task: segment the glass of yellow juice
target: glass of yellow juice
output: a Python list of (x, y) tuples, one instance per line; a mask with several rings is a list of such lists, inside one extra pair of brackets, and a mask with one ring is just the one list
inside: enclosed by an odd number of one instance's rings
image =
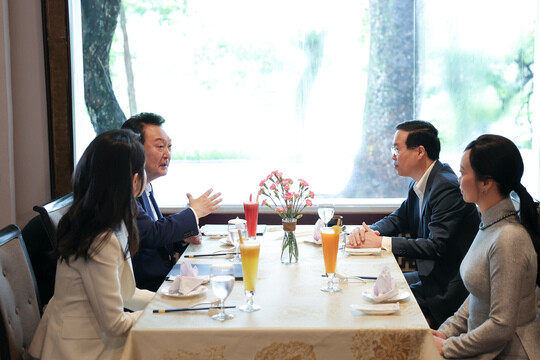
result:
[(247, 300), (246, 304), (239, 307), (240, 310), (246, 312), (253, 312), (261, 309), (261, 306), (253, 304), (253, 299), (257, 277), (260, 249), (260, 244), (258, 240), (254, 239), (249, 239), (240, 244), (240, 248), (242, 265), (244, 287)]
[(327, 292), (338, 292), (342, 290), (333, 284), (333, 278), (334, 280), (339, 244), (340, 232), (335, 230), (331, 227), (326, 227), (321, 229), (322, 244), (323, 250), (323, 254), (326, 274), (328, 279), (327, 286), (321, 288), (322, 291)]

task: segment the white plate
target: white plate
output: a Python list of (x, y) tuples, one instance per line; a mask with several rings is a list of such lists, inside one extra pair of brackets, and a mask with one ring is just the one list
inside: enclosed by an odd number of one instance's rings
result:
[(318, 245), (322, 245), (322, 241), (317, 241), (311, 237), (311, 238), (304, 240), (307, 242)]
[(187, 298), (202, 295), (206, 293), (208, 289), (206, 286), (199, 286), (191, 292), (185, 295), (177, 293), (169, 293), (170, 286), (167, 286), (160, 289), (160, 293), (167, 296), (179, 298)]
[[(201, 275), (196, 277), (199, 278), (203, 280), (202, 284), (206, 284), (209, 283), (209, 275)], [(166, 278), (167, 281), (174, 281), (176, 277), (181, 275), (171, 275)]]
[(233, 246), (235, 245), (230, 242), (228, 237), (224, 237), (219, 240), (222, 244), (229, 246)]
[(346, 247), (344, 251), (350, 255), (359, 256), (376, 255), (380, 255), (381, 253), (381, 248), (348, 248)]
[[(406, 300), (410, 297), (410, 293), (407, 291), (402, 291), (404, 292), (400, 292), (395, 296), (391, 298), (380, 301), (381, 302), (387, 302), (385, 303), (393, 302), (397, 302)], [(371, 289), (363, 291), (362, 294), (364, 297), (372, 301), (376, 301), (373, 292), (373, 288), (371, 288)]]
[(395, 313), (399, 311), (400, 307), (399, 303), (389, 303), (387, 304), (352, 304), (350, 305), (353, 310), (357, 310), (369, 315), (387, 315)]

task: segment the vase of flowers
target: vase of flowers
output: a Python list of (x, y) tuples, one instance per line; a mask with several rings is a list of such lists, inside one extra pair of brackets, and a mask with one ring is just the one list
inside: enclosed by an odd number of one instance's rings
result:
[(294, 183), (292, 179), (283, 177), (280, 171), (274, 170), (267, 177), (260, 182), (260, 187), (259, 194), (268, 197), (262, 201), (262, 205), (274, 209), (278, 215), (282, 218), (282, 222), (284, 233), (281, 250), (281, 263), (296, 263), (298, 260), (298, 245), (296, 239), (295, 232), (297, 220), (303, 217), (301, 213), (306, 207), (311, 206), (314, 193), (309, 190), (309, 184), (303, 179), (298, 179), (298, 184), (297, 191), (293, 191), (292, 186)]

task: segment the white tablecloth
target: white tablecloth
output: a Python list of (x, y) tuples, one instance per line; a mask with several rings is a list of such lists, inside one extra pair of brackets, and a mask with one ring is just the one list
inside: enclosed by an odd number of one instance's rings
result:
[[(427, 324), (414, 298), (400, 303), (400, 312), (390, 315), (367, 315), (361, 312), (351, 310), (350, 304), (367, 304), (372, 303), (361, 295), (363, 291), (373, 286), (374, 282), (363, 283), (354, 281), (340, 282), (341, 292), (330, 294), (319, 290), (325, 284), (322, 248), (310, 242), (312, 226), (298, 226), (296, 232), (299, 245), (299, 260), (297, 264), (285, 265), (280, 263), (281, 227), (269, 227), (264, 237), (260, 237), (261, 245), (259, 271), (254, 300), (263, 309), (252, 313), (244, 313), (236, 309), (227, 310), (236, 317), (223, 323), (210, 318), (214, 311), (155, 314), (151, 310), (184, 307), (202, 301), (215, 299), (209, 284), (207, 295), (186, 299), (174, 298), (157, 293), (129, 334), (123, 355), (123, 359), (289, 359), (439, 359), (438, 354)], [(384, 252), (379, 256), (352, 256), (342, 253), (338, 254), (337, 271), (352, 275), (377, 276), (385, 265), (389, 266), (402, 291), (410, 290), (392, 254)], [(184, 255), (196, 253), (207, 253), (226, 248), (219, 239), (204, 238), (202, 245), (190, 246)], [(226, 301), (226, 305), (242, 305), (245, 301), (243, 281), (236, 281), (232, 294)], [(228, 261), (222, 257), (179, 259), (191, 263), (215, 263)]]

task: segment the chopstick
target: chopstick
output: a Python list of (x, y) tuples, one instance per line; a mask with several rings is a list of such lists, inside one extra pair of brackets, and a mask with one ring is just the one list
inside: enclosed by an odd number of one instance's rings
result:
[[(377, 278), (378, 277), (370, 276), (366, 276), (358, 275), (353, 276), (355, 277), (367, 280), (376, 280)], [(323, 277), (327, 277), (327, 275), (325, 274), (320, 275)], [(336, 278), (338, 278), (337, 275)]]
[[(188, 308), (181, 308), (161, 309), (153, 309), (153, 313), (161, 313), (178, 312), (182, 312), (200, 310), (206, 310), (215, 309), (219, 310), (220, 308), (219, 306), (216, 306), (212, 307), (208, 307)], [(236, 308), (236, 306), (224, 306), (224, 309), (227, 309)]]
[(202, 257), (213, 256), (220, 256), (234, 254), (234, 252), (224, 252), (220, 253), (216, 253), (204, 254), (200, 254), (186, 255), (183, 257), (188, 258)]

